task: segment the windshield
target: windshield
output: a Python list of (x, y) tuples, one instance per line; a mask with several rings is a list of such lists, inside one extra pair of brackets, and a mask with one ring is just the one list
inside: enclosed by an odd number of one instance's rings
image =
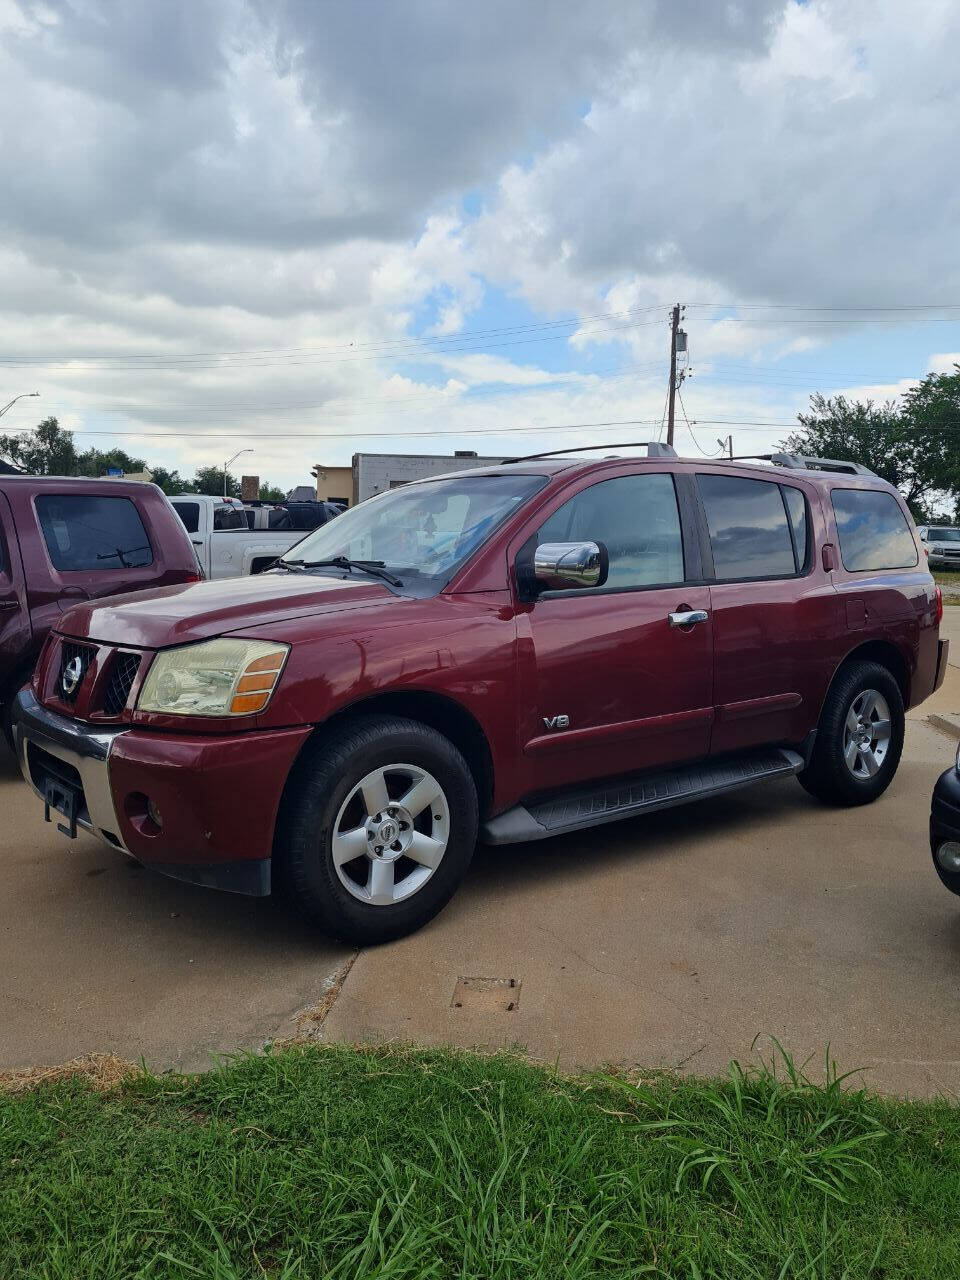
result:
[(340, 558), (379, 563), (402, 582), (405, 590), (418, 594), (430, 594), (441, 589), (454, 572), (509, 515), (546, 483), (546, 477), (523, 474), (465, 475), (409, 484), (376, 496), (348, 510), (300, 542), (282, 557), (279, 564), (309, 568), (311, 562)]
[(928, 540), (940, 542), (960, 542), (960, 528), (944, 527), (935, 527), (928, 530)]

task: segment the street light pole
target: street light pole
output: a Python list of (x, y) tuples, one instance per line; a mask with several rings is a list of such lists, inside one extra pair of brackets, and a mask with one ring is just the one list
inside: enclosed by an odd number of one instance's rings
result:
[(252, 447), (240, 450), (224, 463), (224, 479), (223, 496), (227, 498), (228, 471), (229, 465), (244, 453), (254, 451)]
[(31, 393), (23, 393), (15, 397), (0, 409), (0, 418), (21, 398), (27, 398), (39, 396), (40, 392), (35, 392)]

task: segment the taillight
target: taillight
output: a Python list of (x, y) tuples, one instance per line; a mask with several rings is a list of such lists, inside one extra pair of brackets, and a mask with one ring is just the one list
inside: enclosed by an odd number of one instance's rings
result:
[(938, 623), (942, 621), (943, 615), (943, 599), (941, 585), (936, 585), (935, 588), (936, 595), (937, 615)]

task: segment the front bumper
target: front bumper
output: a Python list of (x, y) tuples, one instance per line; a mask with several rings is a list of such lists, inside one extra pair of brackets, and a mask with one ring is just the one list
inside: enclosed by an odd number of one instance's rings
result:
[[(311, 727), (210, 736), (152, 732), (128, 728), (95, 728), (46, 710), (27, 688), (18, 695), (13, 712), (15, 747), (23, 776), (44, 801), (50, 785), (66, 784), (77, 795), (76, 824), (156, 871), (185, 881), (258, 897), (270, 893), (274, 828), (286, 778)], [(147, 801), (163, 819), (160, 827), (150, 817)]]
[(951, 869), (949, 865), (942, 865), (937, 853), (943, 845), (954, 843), (960, 845), (960, 779), (956, 767), (952, 767), (942, 774), (935, 785), (931, 805), (930, 828), (930, 844), (935, 868), (941, 880), (952, 892), (960, 894), (960, 872)]

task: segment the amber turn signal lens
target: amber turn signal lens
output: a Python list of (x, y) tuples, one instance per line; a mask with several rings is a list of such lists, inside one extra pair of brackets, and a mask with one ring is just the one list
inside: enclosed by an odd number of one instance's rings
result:
[(245, 668), (245, 674), (248, 675), (260, 672), (278, 672), (283, 664), (286, 654), (282, 652), (274, 652), (252, 660)]
[(236, 688), (236, 693), (240, 694), (264, 691), (269, 691), (273, 688), (276, 678), (276, 671), (258, 674), (241, 676)]
[(230, 710), (232, 714), (248, 714), (262, 710), (269, 700), (271, 689), (262, 692), (250, 693), (238, 693), (233, 697)]

